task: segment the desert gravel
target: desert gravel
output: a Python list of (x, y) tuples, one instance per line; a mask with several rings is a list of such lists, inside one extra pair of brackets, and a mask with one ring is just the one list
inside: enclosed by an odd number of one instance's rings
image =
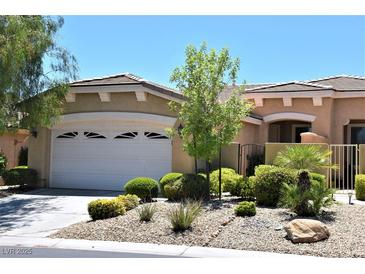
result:
[(297, 216), (285, 209), (278, 209), (258, 207), (256, 217), (235, 217), (233, 208), (239, 201), (227, 197), (221, 205), (216, 200), (205, 205), (202, 213), (193, 224), (193, 229), (180, 233), (173, 232), (167, 214), (170, 208), (177, 205), (176, 203), (162, 202), (156, 202), (157, 212), (150, 223), (140, 222), (135, 209), (127, 212), (124, 216), (103, 220), (78, 223), (65, 228), (50, 236), (54, 238), (62, 238), (132, 242), (154, 243), (161, 244), (180, 244), (192, 246), (204, 246), (285, 253), (330, 257), (365, 257), (365, 239), (364, 235), (365, 225), (365, 206), (355, 205), (334, 205), (318, 218), (327, 225), (331, 233), (330, 239), (312, 244), (294, 244), (285, 238), (286, 232), (282, 227)]

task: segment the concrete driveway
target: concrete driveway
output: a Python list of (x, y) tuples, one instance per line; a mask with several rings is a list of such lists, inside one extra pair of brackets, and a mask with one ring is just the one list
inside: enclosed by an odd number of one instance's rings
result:
[(17, 194), (4, 198), (0, 199), (0, 236), (18, 236), (45, 237), (53, 233), (62, 228), (81, 221), (89, 220), (87, 209), (87, 205), (89, 201), (99, 198), (103, 198), (114, 197), (120, 194), (119, 192), (107, 191), (79, 190), (57, 189), (39, 189), (21, 194)]

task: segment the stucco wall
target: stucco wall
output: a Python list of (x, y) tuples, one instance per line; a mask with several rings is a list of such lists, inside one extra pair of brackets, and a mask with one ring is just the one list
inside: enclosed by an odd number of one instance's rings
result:
[(344, 143), (344, 134), (346, 134), (344, 131), (344, 125), (348, 123), (349, 120), (365, 120), (365, 113), (364, 109), (365, 105), (365, 98), (344, 98), (340, 99), (335, 99), (334, 119), (333, 134), (333, 138), (332, 143), (337, 143), (339, 144)]
[(38, 128), (37, 131), (37, 137), (32, 137), (34, 136), (29, 137), (28, 161), (28, 166), (37, 170), (39, 178), (39, 186), (44, 187), (48, 185), (49, 173), (50, 153), (50, 149), (51, 131), (46, 128)]
[[(333, 119), (332, 120), (333, 102), (333, 98), (323, 98), (323, 106), (313, 106), (313, 102), (311, 98), (296, 98), (292, 99), (292, 106), (288, 107), (283, 105), (283, 100), (274, 98), (275, 99), (264, 99), (264, 107), (256, 107), (253, 112), (258, 115), (263, 117), (267, 115), (276, 113), (285, 112), (295, 112), (313, 115), (317, 117), (312, 124), (312, 131), (318, 134), (331, 139)], [(260, 128), (260, 135), (259, 139), (261, 144), (263, 144), (268, 141), (268, 123), (264, 123)]]
[(242, 144), (256, 144), (259, 142), (258, 138), (260, 126), (258, 125), (248, 123), (244, 122), (246, 123), (242, 123), (243, 127), (240, 130), (238, 136), (232, 141)]
[(94, 93), (88, 94), (76, 94), (76, 102), (68, 103), (65, 104), (64, 113), (66, 114), (71, 113), (88, 112), (109, 111), (138, 112), (171, 116), (177, 116), (169, 109), (168, 102), (170, 101), (150, 94), (146, 94), (147, 101), (137, 101), (136, 96), (134, 92), (125, 92), (123, 93), (111, 93), (111, 102), (101, 102), (98, 94)]
[(12, 168), (18, 165), (18, 158), (21, 147), (26, 147), (28, 146), (27, 142), (28, 136), (29, 134), (27, 130), (21, 130), (16, 133), (6, 133), (0, 136), (0, 151), (4, 152), (7, 158), (8, 163), (7, 164), (7, 168)]
[(177, 136), (175, 136), (172, 140), (172, 171), (175, 172), (188, 173), (192, 173), (195, 171), (195, 167), (194, 158), (189, 156), (183, 149), (183, 144), (181, 138)]

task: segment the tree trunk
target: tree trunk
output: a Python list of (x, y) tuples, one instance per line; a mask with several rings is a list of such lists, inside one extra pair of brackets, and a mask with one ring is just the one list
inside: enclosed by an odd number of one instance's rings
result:
[(199, 174), (198, 173), (198, 167), (197, 164), (198, 166), (197, 162), (197, 158), (198, 157), (194, 156), (195, 171), (195, 175)]
[(210, 198), (210, 161), (207, 160), (206, 163), (206, 170), (207, 186), (207, 195), (206, 193), (207, 197), (207, 200), (211, 199)]
[(221, 166), (222, 154), (221, 146), (220, 144), (219, 151), (219, 200), (221, 200), (222, 194), (222, 164)]

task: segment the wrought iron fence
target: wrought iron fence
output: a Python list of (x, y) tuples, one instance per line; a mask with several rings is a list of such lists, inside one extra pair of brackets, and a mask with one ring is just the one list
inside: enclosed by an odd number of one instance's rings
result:
[(358, 145), (354, 144), (330, 144), (330, 150), (332, 151), (331, 160), (331, 164), (335, 164), (338, 168), (327, 171), (329, 174), (328, 179), (330, 186), (339, 190), (346, 191), (350, 191), (354, 189), (355, 180), (355, 176), (359, 173), (359, 150)]

